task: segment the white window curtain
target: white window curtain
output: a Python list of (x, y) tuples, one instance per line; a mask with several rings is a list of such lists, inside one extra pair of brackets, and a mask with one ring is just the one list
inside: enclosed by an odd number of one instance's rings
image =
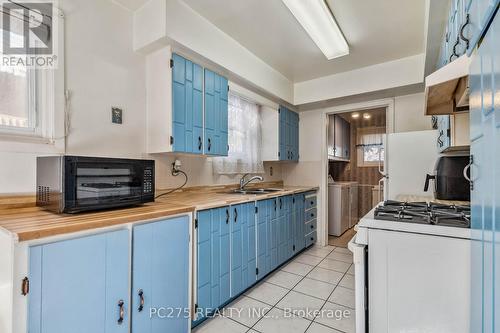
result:
[(358, 129), (358, 138), (357, 147), (383, 146), (383, 136), (385, 133), (385, 128), (381, 127), (373, 127), (371, 128), (362, 128)]
[(261, 114), (259, 105), (231, 92), (228, 97), (229, 107), (228, 122), (229, 138), (228, 136), (229, 150), (228, 157), (222, 157), (214, 158), (214, 173), (219, 174), (234, 175), (248, 173), (264, 173), (261, 151), (262, 143)]

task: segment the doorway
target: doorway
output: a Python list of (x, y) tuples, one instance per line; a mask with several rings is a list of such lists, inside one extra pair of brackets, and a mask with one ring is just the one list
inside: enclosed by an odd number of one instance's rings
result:
[(362, 217), (369, 213), (378, 203), (384, 199), (384, 185), (386, 185), (386, 151), (387, 119), (388, 108), (383, 106), (327, 114), (327, 162), (328, 184), (326, 208), (327, 212), (327, 224), (328, 244), (336, 246), (345, 247), (355, 234), (354, 227)]

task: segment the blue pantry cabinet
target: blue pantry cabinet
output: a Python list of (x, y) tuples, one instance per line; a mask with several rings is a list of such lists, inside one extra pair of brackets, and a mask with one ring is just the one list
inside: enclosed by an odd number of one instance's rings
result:
[(29, 252), (29, 275), (30, 285), (29, 300), (28, 329), (30, 333), (84, 333), (93, 332), (112, 333), (129, 333), (129, 294), (129, 234), (127, 230), (107, 233), (30, 247)]
[(279, 109), (279, 151), (278, 155), (280, 161), (293, 161), (297, 162), (299, 159), (299, 117), (297, 113), (290, 110), (284, 106), (280, 106)]
[[(474, 54), (470, 69), (470, 110), (471, 132), (471, 196), (472, 220), (471, 224), (473, 241), (471, 248), (472, 289), (471, 300), (471, 332), (493, 332), (500, 331), (500, 258), (500, 123), (500, 42), (500, 18), (497, 10), (495, 15), (478, 48)], [(493, 2), (498, 5), (498, 1), (479, 1), (474, 5), (479, 7), (480, 17), (492, 16), (487, 12)], [(487, 20), (482, 24), (487, 27)]]
[(190, 61), (174, 53), (172, 57), (172, 133), (171, 143), (173, 144), (173, 151), (178, 152), (199, 154), (203, 154), (203, 70), (201, 66)]
[(204, 154), (214, 156), (228, 156), (228, 79), (197, 64), (173, 52), (171, 61), (172, 73), (172, 134), (170, 139), (173, 152), (197, 154)]
[[(132, 263), (133, 267), (132, 298), (132, 332), (149, 333), (178, 332), (188, 332), (189, 325), (189, 220), (187, 216), (139, 225), (133, 228), (133, 256)], [(150, 316), (150, 308), (158, 309), (158, 313)]]
[(205, 68), (205, 125), (204, 129), (205, 133), (205, 146), (204, 153), (208, 155), (221, 156), (227, 156), (229, 148), (228, 145), (228, 94), (229, 88), (227, 79)]

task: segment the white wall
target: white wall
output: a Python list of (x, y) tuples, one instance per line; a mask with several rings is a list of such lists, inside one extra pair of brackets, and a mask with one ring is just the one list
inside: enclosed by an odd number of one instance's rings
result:
[(365, 67), (350, 71), (327, 76), (307, 81), (295, 83), (294, 88), (294, 104), (298, 105), (320, 101), (384, 90), (421, 83), (424, 78), (424, 54), (420, 54), (387, 62)]
[[(183, 184), (185, 178), (181, 175), (174, 177), (171, 174), (171, 166), (175, 159), (179, 159), (182, 164), (182, 170), (188, 174), (188, 182), (186, 186), (220, 185), (235, 184), (239, 183), (240, 175), (231, 176), (214, 174), (212, 164), (212, 158), (186, 155), (166, 154), (160, 155), (152, 155), (148, 157), (155, 159), (156, 185), (158, 189), (166, 189), (175, 188)], [(264, 181), (278, 181), (282, 180), (282, 165), (276, 161), (271, 163), (264, 163), (265, 173), (263, 176)], [(271, 167), (273, 175), (271, 177)]]
[(399, 132), (422, 131), (432, 129), (431, 122), (431, 116), (424, 116), (424, 109), (425, 97), (424, 93), (415, 94), (395, 97), (394, 102), (396, 111), (394, 114), (394, 132), (399, 133)]
[[(58, 2), (65, 15), (66, 67), (66, 86), (72, 92), (71, 107), (71, 128), (68, 140), (68, 154), (101, 155), (123, 157), (141, 157), (145, 147), (145, 63), (144, 56), (133, 51), (132, 42), (132, 13), (110, 1), (96, 0), (66, 0)], [(35, 189), (35, 165), (37, 155), (46, 155), (51, 152), (45, 145), (27, 144), (12, 144), (6, 149), (1, 149), (0, 156), (0, 193), (33, 193)], [(123, 108), (124, 125), (111, 124), (111, 105)]]

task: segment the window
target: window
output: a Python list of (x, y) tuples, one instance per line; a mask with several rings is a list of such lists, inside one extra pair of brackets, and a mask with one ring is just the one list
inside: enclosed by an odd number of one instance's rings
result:
[(228, 157), (224, 157), (214, 158), (214, 172), (218, 174), (264, 173), (261, 151), (262, 142), (261, 113), (259, 105), (240, 96), (230, 92), (228, 99), (229, 99), (228, 116), (228, 132), (229, 150)]
[(357, 129), (357, 165), (361, 167), (375, 167), (384, 161), (385, 156), (385, 152), (383, 142), (383, 136), (385, 133), (385, 128), (381, 127), (372, 127), (368, 128), (361, 128)]
[[(61, 114), (64, 108), (63, 84), (64, 76), (63, 69), (52, 69), (33, 67), (26, 67), (21, 65), (7, 66), (1, 60), (0, 65), (0, 140), (10, 141), (17, 140), (25, 141), (26, 139), (53, 143), (57, 137), (62, 137), (64, 133), (63, 115), (57, 120), (56, 113), (56, 107)], [(19, 11), (13, 10), (9, 14), (10, 22), (10, 28), (7, 32), (0, 27), (0, 37), (7, 33), (10, 39), (10, 47), (23, 48), (26, 38), (23, 34), (23, 25), (26, 21), (26, 16), (21, 15)], [(57, 36), (57, 41), (61, 40), (63, 18), (61, 13), (56, 21), (57, 27), (52, 26), (52, 30), (47, 29), (47, 36)], [(39, 46), (42, 42), (31, 35), (29, 42), (30, 47)], [(58, 51), (59, 67), (63, 68), (63, 53)], [(0, 56), (4, 51), (4, 39), (0, 38)], [(61, 89), (56, 96), (56, 84)], [(38, 18), (29, 17), (30, 23)], [(53, 32), (57, 28), (57, 35)], [(55, 43), (54, 49), (59, 44)], [(57, 9), (53, 10), (58, 13)], [(10, 56), (7, 52), (6, 56)]]
[[(4, 129), (12, 130), (17, 129), (34, 129), (36, 125), (35, 103), (34, 78), (34, 71), (29, 70), (25, 67), (7, 67), (0, 64), (0, 126)], [(21, 44), (23, 43), (23, 36), (10, 32), (11, 40)], [(3, 42), (0, 37), (0, 49), (3, 49)], [(3, 36), (4, 30), (0, 30)]]

